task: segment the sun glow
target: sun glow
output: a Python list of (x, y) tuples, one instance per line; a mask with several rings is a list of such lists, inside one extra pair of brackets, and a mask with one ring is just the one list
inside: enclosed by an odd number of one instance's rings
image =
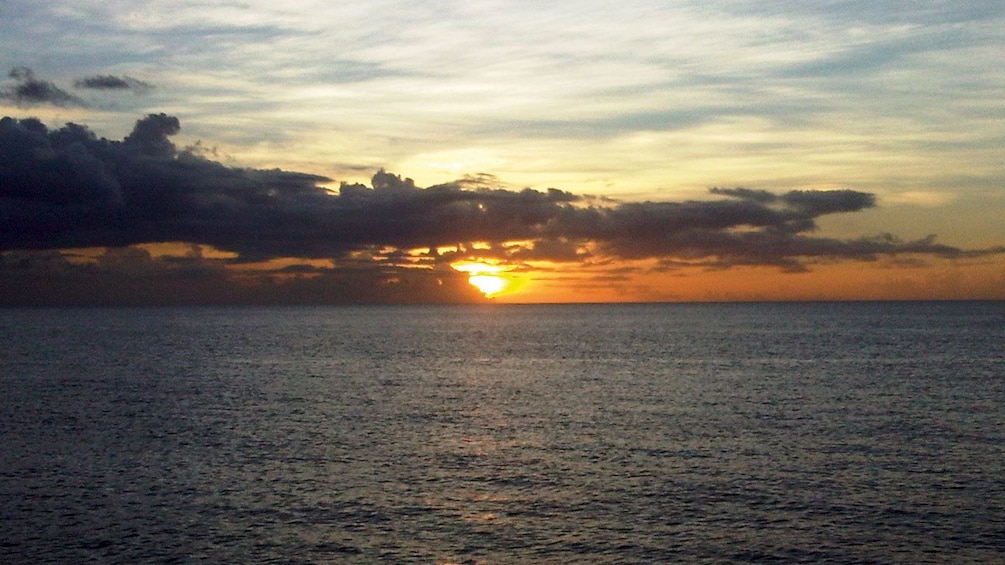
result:
[(477, 288), (487, 297), (491, 297), (505, 290), (508, 285), (508, 281), (502, 277), (494, 275), (472, 275), (468, 277), (468, 282)]
[(474, 261), (462, 261), (450, 264), (455, 270), (468, 273), (468, 282), (489, 298), (493, 297), (507, 290), (510, 285), (510, 281), (507, 277), (497, 274), (507, 271), (508, 267)]

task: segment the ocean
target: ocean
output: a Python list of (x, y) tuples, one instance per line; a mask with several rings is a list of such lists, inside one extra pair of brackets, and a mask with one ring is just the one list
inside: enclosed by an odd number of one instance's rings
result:
[(442, 564), (575, 563), (1005, 563), (1005, 302), (886, 302), (743, 304), (406, 306), (240, 308), (0, 309), (0, 563), (419, 563)]

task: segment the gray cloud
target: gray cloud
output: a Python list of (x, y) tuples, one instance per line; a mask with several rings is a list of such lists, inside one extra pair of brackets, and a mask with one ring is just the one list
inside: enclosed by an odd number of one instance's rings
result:
[(143, 93), (148, 91), (154, 87), (150, 84), (128, 76), (121, 77), (110, 75), (94, 75), (96, 76), (85, 77), (75, 80), (74, 87), (82, 89), (105, 90), (131, 90), (138, 93)]
[(15, 81), (15, 86), (0, 89), (0, 99), (10, 100), (18, 105), (27, 106), (46, 104), (68, 107), (74, 106), (81, 107), (88, 107), (87, 103), (81, 99), (55, 85), (51, 82), (37, 79), (31, 69), (24, 67), (14, 67), (7, 76)]
[[(238, 253), (242, 262), (281, 257), (346, 258), (363, 252), (392, 265), (403, 250), (428, 248), (427, 262), (442, 263), (465, 255), (520, 260), (575, 261), (613, 259), (658, 259), (668, 266), (682, 261), (718, 268), (740, 265), (775, 265), (787, 271), (803, 270), (808, 259), (870, 260), (879, 255), (915, 254), (956, 257), (1002, 252), (1002, 248), (970, 251), (936, 243), (932, 237), (909, 242), (887, 235), (848, 241), (814, 235), (820, 216), (860, 211), (875, 206), (874, 195), (850, 190), (773, 192), (742, 187), (710, 189), (717, 200), (673, 202), (614, 202), (591, 199), (564, 191), (501, 188), (489, 174), (420, 189), (409, 179), (382, 171), (373, 176), (371, 186), (343, 183), (335, 194), (319, 185), (330, 180), (320, 176), (286, 171), (232, 168), (177, 147), (168, 139), (181, 128), (178, 119), (160, 113), (141, 119), (123, 141), (100, 139), (84, 126), (70, 124), (52, 131), (36, 119), (0, 119), (0, 250), (120, 246), (142, 243), (182, 241), (209, 245)], [(436, 254), (436, 247), (458, 248), (456, 253)]]

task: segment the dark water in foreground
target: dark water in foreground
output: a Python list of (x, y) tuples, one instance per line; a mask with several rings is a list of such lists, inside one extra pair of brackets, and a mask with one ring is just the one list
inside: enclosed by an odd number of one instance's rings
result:
[(0, 562), (409, 563), (967, 563), (1005, 562), (1005, 303), (874, 303), (614, 306), (399, 307), (238, 309), (0, 310)]

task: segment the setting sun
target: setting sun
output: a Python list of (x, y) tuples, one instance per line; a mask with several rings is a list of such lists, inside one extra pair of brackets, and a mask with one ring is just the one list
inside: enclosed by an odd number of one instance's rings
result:
[(509, 268), (495, 264), (491, 264), (474, 261), (460, 261), (450, 265), (456, 270), (469, 274), (468, 282), (489, 298), (497, 295), (506, 290), (510, 285), (510, 280), (504, 276), (497, 274), (508, 270)]
[(502, 277), (494, 275), (471, 275), (468, 280), (469, 283), (477, 288), (487, 297), (491, 297), (505, 290), (508, 285), (508, 281)]

